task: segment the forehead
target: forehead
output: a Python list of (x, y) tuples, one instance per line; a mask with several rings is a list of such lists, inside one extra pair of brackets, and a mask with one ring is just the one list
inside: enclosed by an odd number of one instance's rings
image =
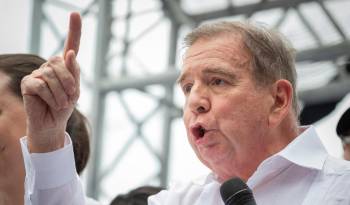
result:
[(181, 79), (184, 75), (188, 75), (188, 73), (206, 68), (221, 68), (243, 70), (248, 71), (250, 67), (250, 56), (242, 42), (242, 38), (238, 36), (219, 35), (215, 37), (209, 38), (203, 38), (198, 40), (191, 46), (187, 50), (184, 57), (183, 61), (183, 65), (182, 72), (180, 77)]
[(10, 77), (0, 71), (0, 91), (1, 95), (0, 100), (0, 109), (5, 109), (10, 110), (17, 109), (17, 108), (22, 106), (22, 103), (20, 99), (13, 93), (9, 87)]
[(9, 91), (8, 85), (10, 81), (10, 77), (4, 73), (5, 72), (0, 71), (0, 93), (3, 93)]

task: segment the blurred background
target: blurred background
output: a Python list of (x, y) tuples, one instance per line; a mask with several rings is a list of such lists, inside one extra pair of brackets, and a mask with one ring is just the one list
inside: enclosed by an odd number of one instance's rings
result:
[(103, 202), (108, 202), (116, 195), (145, 184), (167, 186), (171, 181), (188, 180), (205, 174), (209, 171), (199, 162), (189, 146), (181, 117), (184, 98), (175, 83), (181, 68), (181, 61), (184, 50), (182, 39), (192, 28), (204, 22), (221, 19), (232, 20), (251, 20), (278, 30), (287, 36), (297, 50), (298, 90), (302, 104), (301, 124), (315, 124), (327, 149), (333, 156), (341, 157), (342, 153), (341, 143), (335, 132), (335, 126), (340, 116), (350, 105), (350, 42), (350, 0), (160, 0), (0, 0), (0, 53), (35, 53), (46, 58), (61, 54), (71, 11), (79, 11), (83, 18), (83, 26), (80, 52), (78, 58), (82, 71), (82, 89), (78, 107), (89, 119), (92, 131), (91, 147), (93, 151), (88, 168), (82, 177), (87, 194)]

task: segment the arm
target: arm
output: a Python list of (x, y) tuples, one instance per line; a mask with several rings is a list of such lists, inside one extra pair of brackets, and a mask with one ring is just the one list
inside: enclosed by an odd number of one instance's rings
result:
[(81, 21), (79, 13), (72, 13), (70, 17), (70, 25), (63, 56), (50, 58), (46, 63), (22, 80), (21, 87), (25, 109), (27, 116), (27, 137), (20, 140), (25, 163), (26, 174), (25, 187), (25, 205), (40, 205), (61, 204), (83, 205), (85, 203), (81, 185), (78, 177), (75, 171), (73, 150), (69, 137), (65, 133), (67, 122), (79, 97), (79, 66), (75, 59), (79, 49), (79, 45), (81, 28)]
[(79, 97), (80, 92), (79, 89), (79, 75), (80, 69), (76, 59), (79, 47), (81, 23), (80, 15), (77, 13), (71, 13), (70, 26), (63, 57), (52, 57), (38, 69), (31, 74), (22, 79), (21, 88), (25, 109), (27, 116), (27, 126), (28, 146), (31, 153), (40, 153), (53, 151), (64, 146), (66, 124), (69, 118)]

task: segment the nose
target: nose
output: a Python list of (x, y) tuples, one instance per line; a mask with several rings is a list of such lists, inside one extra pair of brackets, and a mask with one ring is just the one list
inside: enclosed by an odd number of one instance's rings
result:
[(191, 90), (191, 92), (187, 100), (187, 105), (191, 111), (197, 114), (209, 112), (210, 108), (209, 94), (205, 88), (197, 86), (196, 87), (194, 86)]

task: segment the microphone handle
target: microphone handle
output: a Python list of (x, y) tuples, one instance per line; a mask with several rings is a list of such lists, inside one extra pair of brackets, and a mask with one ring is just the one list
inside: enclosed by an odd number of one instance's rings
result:
[(225, 201), (225, 205), (257, 205), (251, 191), (247, 190), (245, 190), (243, 191), (236, 194), (236, 195), (229, 198)]

